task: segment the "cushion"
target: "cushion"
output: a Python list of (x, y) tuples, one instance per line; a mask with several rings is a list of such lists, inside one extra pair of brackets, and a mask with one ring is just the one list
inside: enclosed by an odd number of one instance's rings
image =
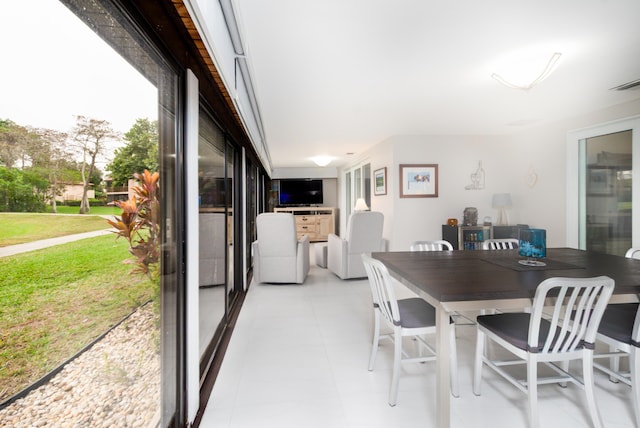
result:
[(631, 304), (612, 304), (608, 305), (603, 315), (598, 331), (601, 334), (623, 343), (632, 344), (632, 333), (638, 305), (636, 302)]
[[(417, 328), (435, 326), (435, 308), (421, 298), (408, 298), (398, 300), (398, 304), (400, 315), (401, 327), (406, 328)], [(450, 319), (450, 323), (452, 323), (453, 319)]]

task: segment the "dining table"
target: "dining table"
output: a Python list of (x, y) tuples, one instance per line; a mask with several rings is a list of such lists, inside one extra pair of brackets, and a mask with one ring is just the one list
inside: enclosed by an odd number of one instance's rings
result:
[(527, 258), (519, 256), (518, 250), (480, 250), (403, 252), (374, 252), (372, 257), (383, 262), (392, 276), (436, 308), (436, 347), (438, 355), (436, 361), (436, 427), (445, 428), (450, 427), (449, 339), (450, 317), (453, 312), (469, 312), (494, 309), (501, 310), (520, 310), (530, 307), (538, 285), (549, 277), (572, 277), (581, 278), (605, 275), (615, 280), (615, 287), (610, 303), (637, 302), (640, 291), (640, 260), (602, 253), (568, 248), (547, 248), (546, 258), (540, 260), (544, 265), (535, 267), (524, 263)]

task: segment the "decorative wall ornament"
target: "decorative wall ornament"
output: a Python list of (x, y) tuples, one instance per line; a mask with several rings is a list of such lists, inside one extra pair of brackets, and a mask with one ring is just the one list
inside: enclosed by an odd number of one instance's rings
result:
[(465, 186), (465, 190), (481, 190), (485, 188), (485, 172), (482, 166), (482, 161), (478, 161), (478, 167), (475, 172), (470, 175), (471, 179), (471, 184)]
[(538, 176), (532, 164), (529, 169), (525, 179), (526, 183), (529, 188), (533, 188), (536, 184), (537, 182)]

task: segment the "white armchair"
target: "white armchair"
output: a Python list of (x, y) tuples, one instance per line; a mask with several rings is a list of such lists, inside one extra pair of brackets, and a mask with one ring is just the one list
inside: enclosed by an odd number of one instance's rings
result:
[(358, 211), (350, 215), (347, 228), (346, 238), (343, 239), (333, 234), (328, 235), (328, 269), (334, 273), (342, 279), (357, 278), (366, 278), (367, 274), (360, 254), (382, 251), (386, 251), (386, 241), (382, 238), (384, 217), (381, 212)]
[(254, 265), (253, 270), (253, 275), (256, 282), (269, 283), (303, 283), (309, 271), (310, 264), (309, 257), (309, 238), (305, 235), (299, 240), (297, 239), (295, 221), (293, 214), (287, 213), (262, 213), (257, 216), (256, 223), (258, 240), (252, 243)]

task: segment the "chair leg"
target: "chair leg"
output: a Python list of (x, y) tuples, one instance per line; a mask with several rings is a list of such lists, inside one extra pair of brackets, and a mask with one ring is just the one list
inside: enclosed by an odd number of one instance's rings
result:
[(483, 365), (482, 358), (484, 354), (484, 350), (486, 338), (484, 333), (478, 329), (477, 332), (476, 348), (475, 357), (474, 367), (473, 386), (473, 393), (479, 396), (481, 392), (482, 366)]
[(635, 414), (636, 426), (640, 427), (640, 353), (637, 347), (632, 346), (630, 352), (629, 361), (631, 377), (632, 391), (633, 401)]
[[(610, 366), (611, 370), (615, 372), (620, 372), (619, 368), (620, 358), (617, 356), (612, 356), (614, 357), (610, 357)], [(612, 354), (613, 353), (617, 351), (617, 347), (615, 345), (611, 345), (609, 346), (609, 350)], [(619, 383), (618, 379), (612, 376), (609, 377), (610, 381), (614, 383)]]
[(593, 371), (593, 351), (585, 351), (583, 359), (583, 379), (587, 402), (592, 421), (595, 428), (601, 428), (603, 425), (596, 403)]
[[(560, 366), (564, 371), (568, 372), (569, 370), (569, 365), (570, 361), (568, 360), (561, 362)], [(567, 383), (566, 381), (564, 382), (560, 382), (559, 384), (562, 388), (566, 388), (567, 387)]]
[(458, 366), (457, 361), (456, 332), (455, 324), (451, 324), (450, 329), (450, 372), (451, 392), (454, 397), (459, 398)]
[(372, 346), (369, 362), (368, 370), (372, 371), (374, 367), (377, 352), (379, 344), (380, 328), (380, 316), (378, 308), (374, 308), (374, 324)]
[(537, 396), (537, 360), (533, 354), (529, 354), (527, 361), (527, 388), (529, 409), (529, 414), (530, 428), (539, 428), (540, 424), (539, 418)]
[(402, 360), (402, 337), (399, 327), (394, 327), (394, 356), (393, 369), (390, 393), (389, 396), (389, 406), (395, 406), (397, 402), (397, 397), (399, 380), (401, 364)]

